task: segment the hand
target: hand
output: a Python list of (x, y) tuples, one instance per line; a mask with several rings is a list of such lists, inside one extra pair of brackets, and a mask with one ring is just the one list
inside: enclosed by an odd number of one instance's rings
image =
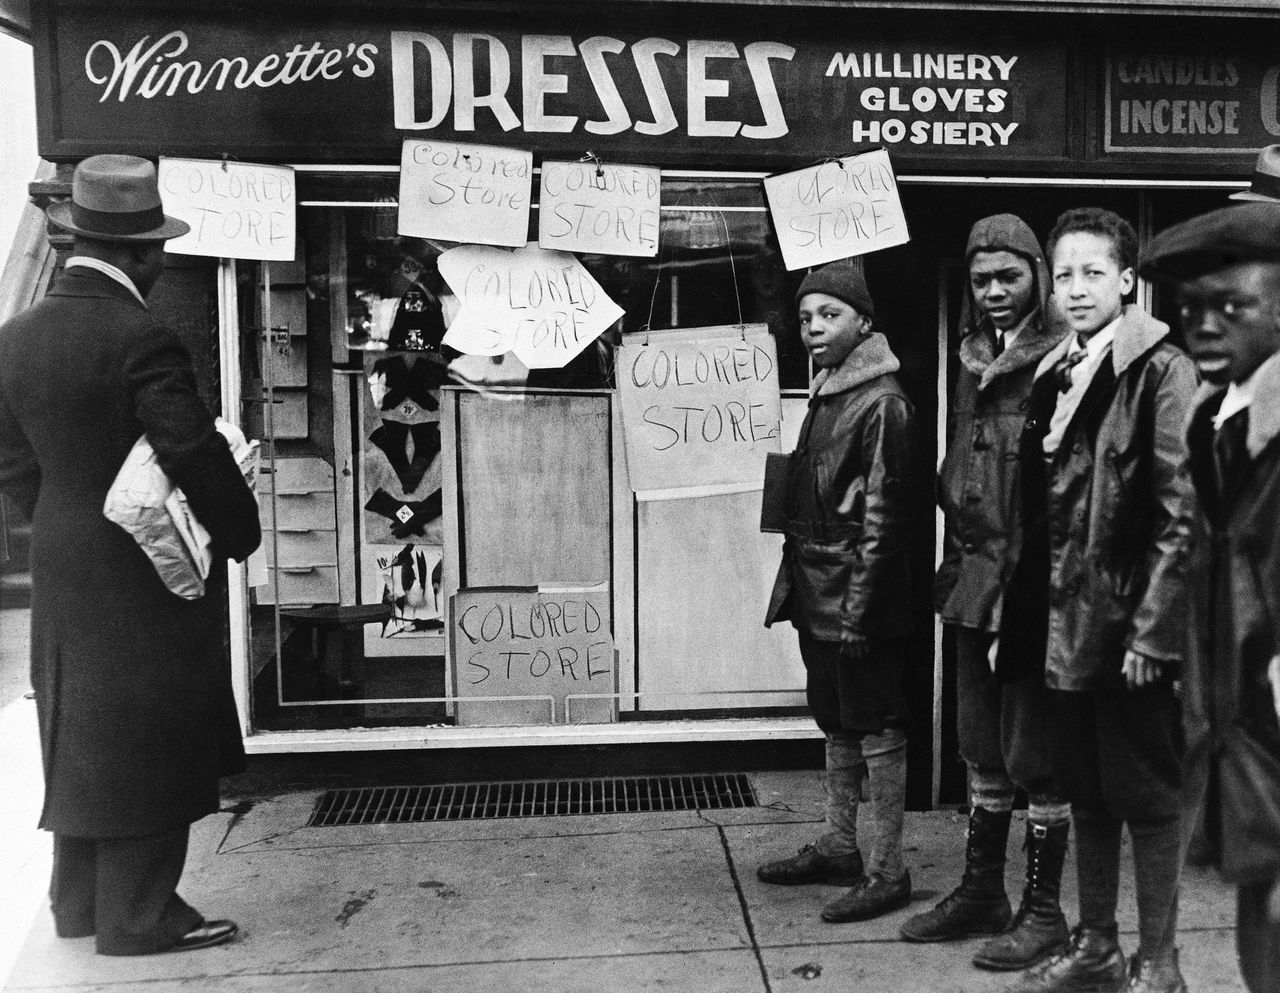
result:
[(1122, 670), (1126, 678), (1127, 687), (1131, 690), (1153, 684), (1160, 679), (1163, 671), (1162, 663), (1157, 660), (1145, 656), (1128, 649), (1125, 654)]
[(997, 635), (992, 641), (987, 654), (987, 658), (989, 665), (990, 671), (994, 674), (996, 670), (999, 648), (999, 636)]
[(861, 661), (869, 655), (869, 643), (866, 636), (847, 628), (842, 628), (841, 635), (840, 653), (842, 657), (855, 661)]

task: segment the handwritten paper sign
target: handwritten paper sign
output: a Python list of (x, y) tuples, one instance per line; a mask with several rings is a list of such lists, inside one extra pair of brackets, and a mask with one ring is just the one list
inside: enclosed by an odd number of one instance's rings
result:
[(887, 151), (880, 150), (830, 161), (796, 171), (765, 178), (765, 192), (787, 270), (797, 270), (905, 243), (911, 239)]
[(512, 351), (529, 369), (562, 367), (624, 314), (572, 253), (544, 250), (532, 244), (514, 251), (494, 247), (467, 245), (447, 250), (438, 258), (439, 271), (461, 303), (460, 309), (443, 340), (446, 345), (470, 355), (497, 355)]
[(634, 165), (613, 165), (591, 162), (543, 161), (539, 210), (539, 245), (544, 248), (587, 253), (654, 258), (657, 254), (660, 204), (660, 169)]
[(460, 589), (450, 600), (450, 634), (456, 696), (461, 698), (456, 719), (460, 725), (496, 725), (611, 722), (616, 719), (616, 701), (612, 698), (565, 700), (570, 695), (616, 694), (617, 669), (610, 627), (608, 584), (580, 587), (484, 587)]
[(292, 261), (295, 257), (296, 215), (296, 193), (294, 171), (287, 167), (224, 161), (160, 158), (157, 172), (164, 212), (187, 222), (191, 229), (188, 234), (165, 243), (168, 252), (190, 255), (269, 261)]
[(781, 404), (775, 342), (763, 323), (742, 327), (732, 326), (650, 332), (648, 345), (640, 332), (618, 348), (617, 375), (630, 484), (640, 500), (759, 490), (763, 486), (765, 453), (780, 450)]
[(529, 151), (493, 146), (407, 139), (402, 146), (398, 222), (399, 234), (459, 242), (518, 247), (526, 244), (529, 225), (532, 161)]

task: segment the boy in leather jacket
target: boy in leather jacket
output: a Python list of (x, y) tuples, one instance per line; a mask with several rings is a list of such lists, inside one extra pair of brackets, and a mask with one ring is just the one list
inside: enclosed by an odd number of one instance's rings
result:
[[(1183, 427), (1197, 378), (1191, 360), (1168, 341), (1169, 328), (1136, 306), (1122, 304), (1134, 284), (1138, 241), (1130, 224), (1110, 211), (1085, 207), (1063, 213), (1048, 237), (1054, 301), (1071, 332), (1037, 367), (1020, 454), (1024, 498), (1022, 555), (1010, 589), (1000, 636), (1000, 659), (1042, 656), (1054, 713), (1050, 747), (1054, 785), (1071, 803), (1076, 840), (1080, 922), (1063, 950), (1025, 972), (1010, 993), (1177, 993), (1185, 990), (1174, 947), (1180, 861), (1179, 815), (1181, 782), (1179, 708), (1173, 685), (1183, 659), (1186, 557), (1195, 499), (1186, 472)], [(1122, 828), (1127, 824), (1133, 844), (1140, 949), (1129, 965), (1120, 951), (1116, 924)]]
[(1174, 284), (1189, 350), (1205, 381), (1195, 399), (1188, 429), (1189, 467), (1207, 527), (1196, 532), (1189, 582), (1191, 630), (1183, 681), (1187, 787), (1183, 817), (1195, 824), (1209, 787), (1205, 819), (1212, 857), (1226, 878), (1238, 884), (1237, 943), (1242, 976), (1252, 993), (1280, 990), (1280, 678), (1280, 546), (1274, 531), (1280, 516), (1280, 203), (1257, 202), (1192, 218), (1157, 235), (1143, 254), (1143, 273)]
[[(907, 905), (912, 885), (901, 852), (906, 773), (906, 733), (910, 723), (902, 687), (909, 621), (905, 489), (910, 459), (912, 408), (895, 373), (900, 366), (885, 337), (870, 330), (875, 310), (861, 272), (847, 260), (809, 272), (796, 294), (802, 340), (818, 370), (811, 388), (810, 405), (787, 474), (785, 546), (765, 625), (788, 618), (797, 629), (807, 676), (807, 702), (826, 738), (826, 832), (794, 856), (767, 863), (757, 870), (761, 881), (785, 885), (821, 883), (851, 887), (821, 911), (827, 922), (861, 921)], [(870, 786), (863, 827), (871, 842), (865, 867), (859, 844), (857, 819), (863, 778)]]

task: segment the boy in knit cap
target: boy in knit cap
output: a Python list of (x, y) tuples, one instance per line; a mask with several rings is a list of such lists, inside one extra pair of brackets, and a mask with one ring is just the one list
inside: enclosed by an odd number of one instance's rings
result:
[[(1030, 228), (1014, 214), (999, 214), (979, 220), (970, 231), (965, 256), (969, 274), (960, 315), (960, 361), (947, 454), (941, 470), (940, 501), (946, 517), (945, 555), (934, 586), (937, 610), (955, 638), (959, 748), (968, 768), (970, 806), (965, 866), (960, 885), (933, 909), (909, 919), (900, 930), (903, 939), (927, 943), (995, 933), (973, 958), (980, 967), (1011, 970), (1032, 965), (1064, 943), (1068, 929), (1059, 904), (1060, 879), (1068, 841), (1070, 807), (1053, 789), (1047, 737), (1049, 703), (1041, 658), (1018, 659), (1020, 665), (996, 673), (994, 663), (1004, 597), (1021, 545), (1017, 455), (1035, 368), (1065, 334), (1065, 327), (1047, 321), (1048, 271), (1038, 242)], [(1018, 913), (1012, 915), (1004, 884), (1004, 865), (1016, 788), (1028, 793), (1026, 883)]]
[(1214, 783), (1205, 817), (1212, 859), (1238, 888), (1237, 943), (1242, 976), (1252, 993), (1280, 990), (1280, 547), (1275, 526), (1280, 517), (1280, 203), (1257, 202), (1192, 218), (1157, 235), (1143, 254), (1143, 274), (1171, 282), (1177, 290), (1183, 327), (1191, 355), (1205, 381), (1195, 399), (1188, 430), (1189, 467), (1209, 533), (1197, 532), (1188, 582), (1192, 628), (1183, 683), (1187, 781), (1185, 816), (1193, 823), (1204, 800), (1205, 782)]
[[(821, 917), (830, 922), (864, 920), (907, 905), (912, 888), (901, 850), (906, 774), (906, 733), (910, 724), (902, 686), (909, 620), (905, 493), (910, 461), (912, 408), (896, 375), (899, 365), (884, 336), (871, 330), (875, 310), (862, 273), (846, 260), (809, 272), (797, 292), (801, 337), (816, 369), (809, 408), (788, 467), (785, 501), (785, 547), (765, 624), (788, 618), (798, 631), (807, 677), (807, 699), (815, 720), (826, 736), (826, 832), (796, 855), (760, 866), (757, 876), (765, 882), (784, 885), (815, 883), (849, 886), (848, 891), (824, 907)], [(871, 842), (866, 866), (859, 845), (857, 818), (864, 776), (869, 787), (865, 824)]]

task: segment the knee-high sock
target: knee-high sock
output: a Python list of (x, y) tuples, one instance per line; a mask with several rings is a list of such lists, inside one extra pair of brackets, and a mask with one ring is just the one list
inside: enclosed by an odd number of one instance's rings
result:
[(1151, 822), (1129, 822), (1129, 828), (1133, 841), (1136, 891), (1140, 945), (1142, 955), (1153, 957), (1161, 950), (1172, 945), (1176, 938), (1179, 881), (1181, 868), (1180, 849), (1180, 822), (1175, 818)]
[(1075, 825), (1079, 890), (1080, 922), (1082, 926), (1092, 928), (1109, 928), (1115, 926), (1119, 884), (1119, 862), (1122, 822), (1106, 812), (1073, 806), (1073, 820)]
[(862, 752), (867, 766), (870, 798), (868, 805), (873, 836), (867, 873), (879, 872), (892, 881), (900, 878), (905, 869), (902, 858), (902, 842), (906, 781), (906, 736), (901, 730), (892, 728), (876, 735), (867, 735), (862, 740)]
[(859, 799), (863, 780), (867, 771), (860, 740), (856, 737), (842, 733), (828, 733), (826, 737), (826, 764), (824, 786), (826, 797), (826, 832), (818, 841), (816, 846), (821, 854), (830, 857), (849, 855), (858, 850), (857, 820)]

